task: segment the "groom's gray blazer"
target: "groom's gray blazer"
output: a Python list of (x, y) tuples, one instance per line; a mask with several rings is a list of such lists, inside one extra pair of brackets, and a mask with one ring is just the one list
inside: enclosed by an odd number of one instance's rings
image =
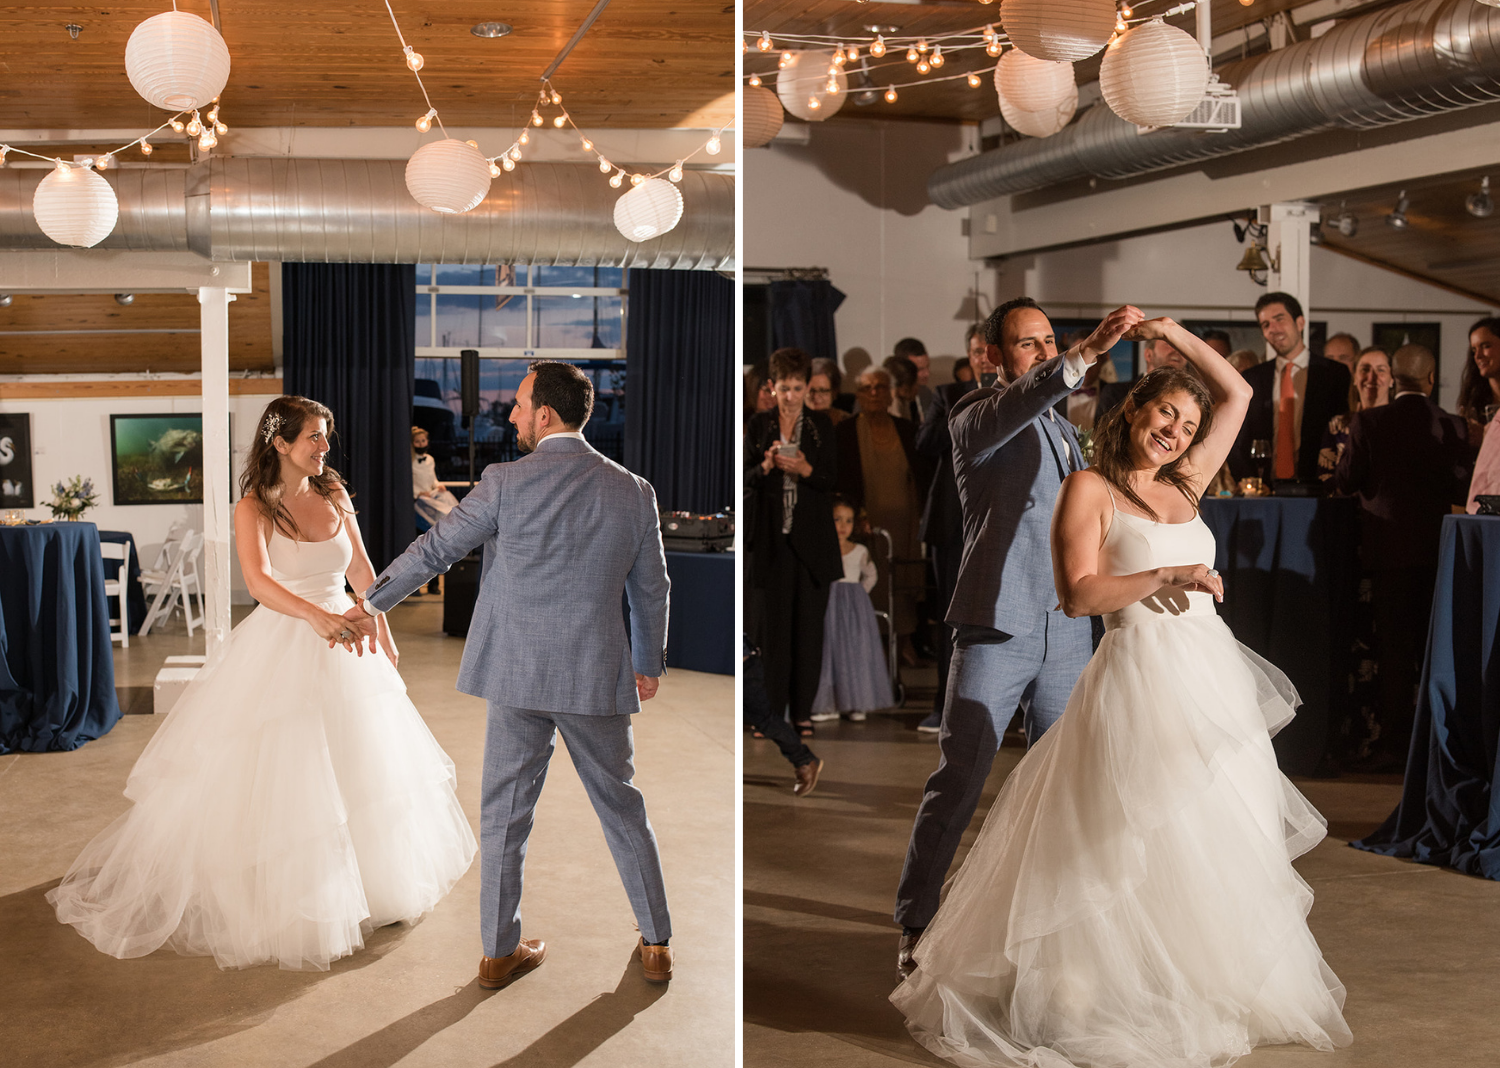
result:
[[(593, 715), (631, 714), (641, 710), (634, 674), (655, 677), (664, 673), (669, 587), (655, 496), (651, 484), (600, 454), (581, 439), (547, 436), (535, 451), (512, 462), (491, 465), (458, 507), (417, 540), (379, 576), (365, 596), (377, 611), (389, 609), (481, 544), (485, 547), (481, 582), (456, 688), (503, 705), (540, 711)], [(629, 635), (622, 614), (622, 590), (629, 599)]]

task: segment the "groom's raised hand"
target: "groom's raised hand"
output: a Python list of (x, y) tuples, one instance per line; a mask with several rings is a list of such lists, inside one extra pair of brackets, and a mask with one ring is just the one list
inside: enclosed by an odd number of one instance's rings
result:
[(356, 634), (356, 648), (360, 641), (368, 641), (368, 647), (370, 652), (374, 653), (377, 648), (377, 637), (376, 618), (367, 614), (361, 606), (356, 604), (343, 614), (343, 618), (347, 621), (350, 627)]

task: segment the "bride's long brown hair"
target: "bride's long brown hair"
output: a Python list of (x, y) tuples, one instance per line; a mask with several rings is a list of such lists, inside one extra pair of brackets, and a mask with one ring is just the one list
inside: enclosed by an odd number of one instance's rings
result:
[[(303, 533), (282, 502), (285, 488), (281, 480), (281, 455), (273, 444), (277, 437), (285, 443), (295, 442), (309, 420), (325, 419), (329, 438), (335, 433), (333, 413), (321, 403), (301, 396), (281, 396), (272, 400), (262, 415), (240, 479), (241, 496), (253, 496), (265, 516), (286, 535), (297, 540), (305, 540)], [(308, 479), (312, 488), (329, 502), (342, 520), (349, 513), (338, 501), (337, 490), (346, 483), (338, 472), (325, 464), (322, 473)]]
[[(1205, 386), (1195, 374), (1183, 368), (1163, 367), (1147, 373), (1130, 390), (1128, 403), (1119, 404), (1095, 425), (1092, 468), (1128, 500), (1154, 521), (1159, 521), (1159, 516), (1130, 486), (1130, 477), (1135, 469), (1130, 449), (1130, 423), (1126, 416), (1126, 408), (1138, 412), (1152, 401), (1168, 393), (1186, 392), (1199, 404), (1201, 416), (1192, 441), (1201, 441), (1212, 427), (1213, 404)], [(1186, 457), (1186, 448), (1181, 456), (1158, 469), (1155, 480), (1176, 487), (1192, 505), (1196, 515), (1199, 502), (1190, 477), (1181, 466)]]

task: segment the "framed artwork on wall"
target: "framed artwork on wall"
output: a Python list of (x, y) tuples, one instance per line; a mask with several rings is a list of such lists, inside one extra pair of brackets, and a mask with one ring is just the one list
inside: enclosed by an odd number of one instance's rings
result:
[(29, 413), (0, 413), (0, 509), (27, 509), (35, 507), (29, 422)]
[(203, 451), (202, 418), (201, 413), (168, 413), (153, 415), (111, 415), (111, 459), (114, 505), (203, 503)]

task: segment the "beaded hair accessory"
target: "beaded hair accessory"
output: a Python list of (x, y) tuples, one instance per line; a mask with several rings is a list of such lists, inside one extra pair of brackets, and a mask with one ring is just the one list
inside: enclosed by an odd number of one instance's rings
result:
[(283, 420), (279, 414), (273, 412), (266, 416), (262, 432), (262, 435), (265, 442), (270, 443), (276, 435), (280, 428)]

